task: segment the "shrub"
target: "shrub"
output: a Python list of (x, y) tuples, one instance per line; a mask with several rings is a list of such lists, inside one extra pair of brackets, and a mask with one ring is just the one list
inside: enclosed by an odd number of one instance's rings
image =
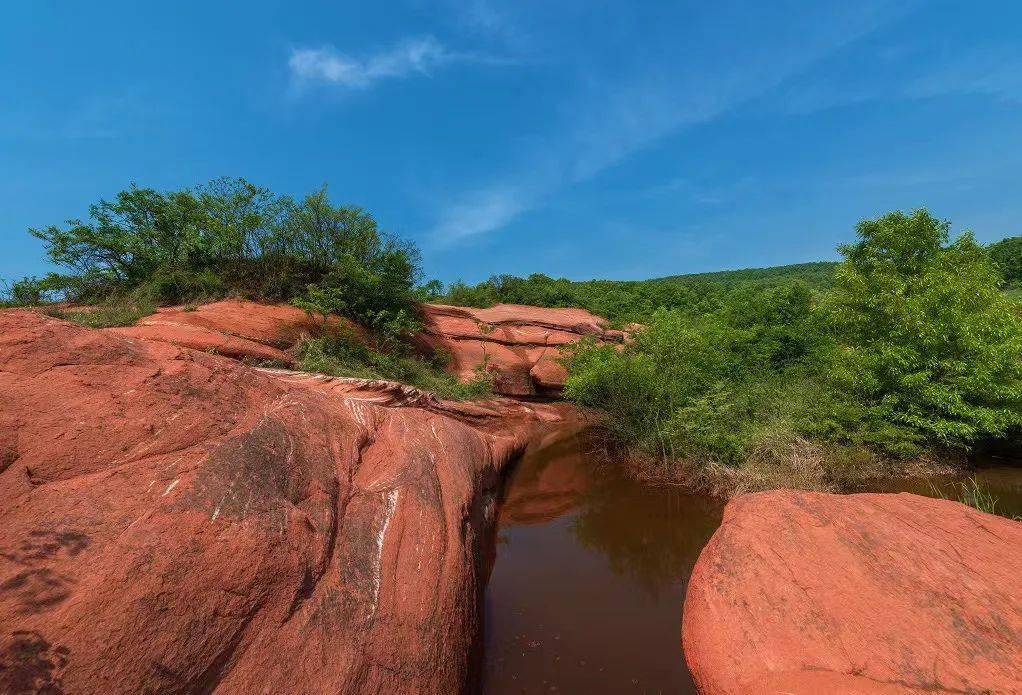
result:
[(923, 209), (910, 214), (896, 212), (858, 225), (858, 242), (840, 247), (846, 260), (839, 266), (833, 290), (828, 295), (826, 310), (844, 347), (837, 377), (861, 398), (876, 417), (916, 431), (923, 439), (942, 446), (968, 446), (981, 437), (997, 436), (1022, 423), (1022, 322), (999, 291), (997, 271), (969, 233), (948, 244), (949, 223), (937, 220)]
[(34, 277), (26, 277), (13, 282), (0, 281), (0, 306), (31, 306), (43, 303), (46, 297), (46, 289), (44, 281)]
[(833, 349), (814, 317), (813, 299), (805, 287), (796, 284), (758, 291), (703, 317), (692, 318), (677, 310), (655, 312), (645, 327), (624, 350), (583, 342), (571, 354), (565, 392), (573, 401), (608, 409), (610, 426), (618, 439), (631, 442), (653, 455), (670, 459), (682, 458), (736, 465), (746, 460), (767, 428), (828, 437), (851, 416), (841, 410), (844, 404), (834, 391), (825, 387), (816, 371)]
[(802, 278), (734, 286), (687, 307), (652, 311), (646, 325), (623, 350), (584, 341), (571, 353), (565, 394), (574, 401), (608, 410), (611, 437), (653, 457), (689, 475), (714, 478), (725, 490), (752, 489), (786, 478), (819, 489), (848, 486), (863, 478), (903, 469), (901, 461), (933, 450), (944, 454), (1017, 431), (1022, 415), (1022, 321), (999, 291), (997, 270), (969, 234), (948, 244), (948, 225), (921, 211), (910, 214), (894, 213), (859, 224), (859, 242), (840, 247), (845, 256), (828, 287), (816, 288)]

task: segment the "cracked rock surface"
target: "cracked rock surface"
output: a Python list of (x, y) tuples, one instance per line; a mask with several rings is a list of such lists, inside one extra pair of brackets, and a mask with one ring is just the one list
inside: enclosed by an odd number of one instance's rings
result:
[[(424, 303), (421, 307), (425, 320), (425, 329), (419, 337), (420, 344), (427, 350), (442, 350), (451, 355), (450, 370), (465, 380), (473, 378), (480, 368), (493, 374), (495, 392), (518, 397), (547, 397), (560, 395), (568, 372), (560, 361), (564, 347), (585, 338), (602, 343), (623, 344), (628, 338), (628, 332), (610, 329), (608, 320), (578, 308), (545, 308), (522, 305), (500, 304), (484, 309)], [(638, 327), (633, 324), (627, 328), (633, 330)]]

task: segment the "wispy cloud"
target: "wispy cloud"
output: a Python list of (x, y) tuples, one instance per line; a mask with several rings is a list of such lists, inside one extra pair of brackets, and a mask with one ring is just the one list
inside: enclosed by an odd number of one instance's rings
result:
[(819, 11), (775, 36), (762, 36), (755, 17), (748, 16), (740, 34), (728, 23), (726, 37), (716, 37), (735, 46), (725, 60), (690, 49), (661, 56), (660, 60), (627, 67), (612, 79), (598, 80), (587, 74), (584, 88), (569, 97), (564, 122), (538, 149), (488, 187), (473, 189), (437, 212), (431, 238), (441, 246), (500, 229), (521, 214), (540, 205), (556, 190), (589, 180), (664, 137), (709, 122), (740, 105), (761, 96), (846, 45), (870, 33), (908, 10), (890, 3), (873, 2), (831, 13)]
[(381, 79), (405, 77), (414, 74), (428, 75), (430, 71), (452, 61), (452, 56), (435, 38), (426, 36), (403, 41), (386, 51), (361, 59), (342, 54), (333, 47), (293, 49), (288, 63), (292, 76), (300, 81), (323, 82), (351, 88), (364, 88)]
[(521, 189), (510, 187), (497, 187), (479, 191), (465, 198), (463, 202), (455, 204), (445, 210), (444, 217), (434, 230), (434, 235), (446, 242), (452, 242), (471, 236), (496, 230), (505, 225), (530, 206), (533, 195)]
[(1022, 52), (1013, 47), (957, 57), (940, 68), (909, 83), (905, 90), (905, 96), (922, 98), (958, 94), (986, 95), (1006, 101), (1022, 102)]
[(439, 69), (453, 63), (508, 64), (509, 60), (467, 52), (450, 50), (432, 36), (405, 39), (386, 50), (361, 58), (342, 53), (332, 46), (293, 49), (287, 63), (293, 80), (300, 84), (318, 83), (329, 84), (352, 89), (364, 89), (382, 80), (404, 78), (417, 75), (429, 76)]
[(1022, 54), (1017, 47), (1002, 46), (972, 53), (956, 51), (950, 53), (927, 49), (914, 44), (896, 44), (878, 49), (879, 65), (858, 66), (853, 74), (840, 80), (826, 79), (814, 75), (787, 86), (773, 101), (783, 113), (791, 115), (810, 115), (826, 110), (880, 101), (926, 99), (953, 96), (983, 96), (1006, 102), (1022, 103)]

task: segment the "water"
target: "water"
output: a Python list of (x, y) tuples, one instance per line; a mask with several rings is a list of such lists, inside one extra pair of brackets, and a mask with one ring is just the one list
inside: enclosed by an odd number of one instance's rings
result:
[(951, 499), (959, 499), (963, 486), (973, 479), (995, 499), (995, 513), (1011, 518), (1022, 517), (1022, 461), (1015, 459), (1005, 459), (994, 457), (988, 457), (980, 461), (975, 469), (961, 475), (897, 480), (872, 488), (877, 491), (894, 492), (910, 492), (921, 495)]
[[(680, 627), (686, 585), (697, 556), (721, 521), (721, 503), (676, 488), (644, 484), (625, 477), (590, 452), (594, 449), (584, 437), (571, 437), (526, 455), (516, 467), (507, 483), (500, 514), (495, 561), (486, 594), (484, 692), (490, 695), (509, 693), (696, 693), (680, 648)], [(1022, 516), (1022, 468), (991, 460), (970, 474), (995, 495), (999, 513)], [(955, 498), (962, 476), (894, 481), (882, 489)]]
[(680, 650), (680, 625), (686, 582), (700, 551), (720, 522), (721, 504), (674, 488), (647, 485), (625, 478), (596, 458), (584, 438), (572, 438), (525, 456), (512, 473), (501, 509), (495, 563), (486, 593), (484, 692), (494, 695), (504, 693), (696, 693)]

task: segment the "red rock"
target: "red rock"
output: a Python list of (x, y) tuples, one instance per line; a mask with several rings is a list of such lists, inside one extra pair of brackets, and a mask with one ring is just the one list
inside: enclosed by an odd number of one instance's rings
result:
[(468, 381), (478, 378), (480, 370), (484, 370), (492, 375), (494, 382), (494, 391), (503, 395), (516, 396), (529, 396), (535, 393), (533, 381), (530, 375), (530, 366), (518, 351), (499, 343), (487, 341), (468, 341), (456, 340), (449, 346), (442, 346), (451, 353), (451, 360), (447, 368), (462, 381)]
[(560, 361), (562, 354), (555, 348), (545, 347), (526, 349), (526, 357), (532, 365), (529, 372), (537, 390), (541, 393), (555, 393), (560, 391), (563, 387), (568, 375), (567, 369)]
[[(483, 368), (493, 377), (495, 393), (517, 397), (556, 396), (562, 391), (567, 372), (561, 362), (561, 348), (585, 336), (622, 345), (627, 333), (607, 329), (607, 321), (581, 309), (554, 309), (516, 305), (499, 305), (486, 309), (427, 304), (423, 306), (426, 329), (415, 341), (422, 352), (432, 354), (439, 351), (450, 355), (449, 371), (465, 381), (476, 379)], [(321, 318), (289, 305), (270, 305), (241, 300), (225, 300), (186, 310), (182, 307), (163, 308), (131, 327), (108, 330), (126, 337), (157, 340), (239, 359), (280, 362), (290, 366), (294, 361), (290, 353), (303, 337), (322, 335), (326, 329), (347, 331), (366, 344), (372, 341), (368, 334), (351, 322), (332, 315), (326, 324)]]
[(365, 331), (350, 321), (331, 315), (327, 320), (287, 304), (265, 304), (243, 300), (225, 300), (187, 309), (180, 307), (159, 308), (155, 314), (141, 319), (132, 327), (106, 329), (124, 337), (160, 341), (238, 359), (259, 362), (273, 361), (293, 366), (294, 358), (288, 351), (293, 350), (303, 338), (321, 336), (327, 331), (343, 330), (364, 343), (369, 344), (372, 340)]
[(481, 365), (495, 375), (495, 392), (512, 396), (557, 395), (562, 390), (567, 373), (559, 361), (562, 356), (560, 348), (588, 336), (602, 342), (622, 343), (626, 333), (608, 329), (609, 322), (582, 309), (570, 308), (547, 308), (502, 304), (487, 309), (431, 304), (424, 304), (423, 309), (427, 326), (419, 342), (426, 350), (441, 350), (452, 355), (450, 370), (464, 380), (472, 378)]
[(266, 304), (244, 300), (224, 300), (199, 306), (191, 310), (180, 307), (161, 308), (153, 315), (142, 319), (135, 325), (142, 326), (152, 325), (167, 326), (183, 325), (195, 326), (285, 350), (292, 347), (305, 337), (322, 335), (327, 328), (335, 329), (342, 328), (364, 338), (364, 331), (348, 320), (332, 315), (327, 320), (288, 304)]
[(180, 323), (158, 323), (150, 321), (141, 325), (128, 327), (107, 329), (111, 332), (126, 337), (160, 341), (241, 360), (248, 359), (260, 361), (272, 361), (293, 364), (293, 358), (280, 349), (251, 340), (230, 335), (207, 328)]
[(483, 309), (469, 309), (474, 317), (482, 322), (493, 325), (516, 325), (545, 327), (582, 335), (602, 336), (610, 322), (581, 308), (547, 308), (524, 305), (498, 304), (492, 307)]
[[(475, 676), (474, 648), (480, 627), (479, 599), (485, 567), (481, 551), (493, 522), (500, 469), (547, 423), (562, 422), (570, 409), (497, 400), (486, 404), (449, 404), (401, 385), (252, 369), (226, 358), (151, 340), (128, 339), (114, 331), (92, 331), (28, 311), (0, 311), (0, 692), (135, 693), (139, 692), (286, 693), (456, 693)], [(275, 323), (233, 326), (232, 335), (256, 342), (285, 339)]]
[[(477, 378), (482, 368), (493, 377), (495, 393), (517, 397), (556, 396), (562, 391), (567, 372), (561, 362), (561, 348), (585, 336), (621, 345), (628, 334), (606, 328), (607, 321), (581, 309), (554, 309), (516, 305), (499, 305), (486, 309), (424, 304), (425, 330), (415, 341), (422, 352), (432, 354), (439, 351), (450, 355), (449, 371), (465, 381)], [(289, 305), (271, 305), (241, 300), (225, 300), (186, 310), (182, 307), (163, 308), (131, 327), (108, 329), (122, 336), (167, 342), (177, 345), (256, 362), (273, 361), (293, 365), (292, 350), (305, 337), (322, 335), (325, 330), (345, 330), (368, 345), (372, 339), (364, 330), (347, 320), (332, 315), (325, 324), (322, 318)]]
[(902, 494), (860, 494), (843, 496), (818, 493), (777, 491), (738, 497), (727, 506), (722, 525), (701, 554), (690, 580), (684, 609), (683, 638), (685, 656), (701, 693), (712, 695), (747, 693), (1022, 693), (1022, 523), (983, 513), (955, 502)]

